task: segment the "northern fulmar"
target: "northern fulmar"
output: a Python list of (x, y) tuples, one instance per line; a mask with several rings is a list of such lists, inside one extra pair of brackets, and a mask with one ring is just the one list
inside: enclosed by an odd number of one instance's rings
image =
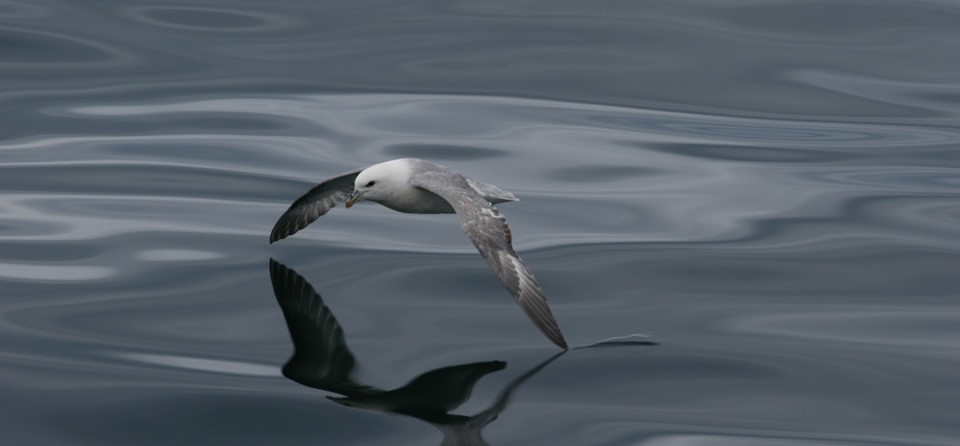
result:
[(307, 226), (343, 200), (347, 209), (363, 200), (373, 201), (399, 212), (427, 214), (454, 213), (458, 215), (463, 230), (489, 265), (533, 322), (550, 341), (566, 350), (568, 346), (549, 308), (543, 291), (533, 274), (512, 248), (511, 232), (500, 212), (492, 205), (518, 200), (514, 195), (495, 186), (469, 178), (447, 167), (423, 160), (411, 158), (403, 158), (380, 163), (366, 168), (350, 171), (325, 180), (295, 201), (278, 220), (270, 235), (270, 243), (286, 238)]

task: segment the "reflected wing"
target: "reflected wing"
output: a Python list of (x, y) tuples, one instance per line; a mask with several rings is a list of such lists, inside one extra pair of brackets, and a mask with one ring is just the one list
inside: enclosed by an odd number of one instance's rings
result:
[(295, 201), (277, 221), (270, 235), (270, 244), (283, 239), (297, 232), (307, 226), (341, 202), (345, 200), (353, 190), (355, 178), (364, 169), (358, 169), (323, 181)]
[(445, 424), (460, 421), (465, 417), (448, 413), (461, 405), (468, 400), (477, 382), (485, 375), (501, 370), (507, 366), (504, 361), (488, 361), (440, 368), (421, 374), (406, 385), (393, 390), (356, 397), (344, 398), (329, 398), (339, 404), (351, 407), (403, 414), (433, 423)]
[[(567, 352), (563, 351), (554, 355), (533, 367), (513, 380), (501, 391), (493, 404), (488, 408), (483, 411), (476, 414), (459, 429), (459, 435), (464, 436), (473, 435), (472, 432), (476, 432), (475, 436), (479, 437), (481, 429), (499, 417), (499, 414), (507, 408), (514, 393), (523, 383), (538, 373), (548, 365)], [(449, 444), (471, 444), (469, 443), (456, 443), (452, 442)]]
[(355, 383), (351, 378), (356, 362), (352, 353), (346, 345), (344, 333), (337, 320), (310, 284), (293, 270), (272, 259), (270, 263), (271, 279), (275, 294), (285, 318), (294, 348), (294, 354), (284, 366), (283, 375), (303, 385), (351, 396), (363, 395), (378, 390), (371, 387)]
[(434, 171), (421, 174), (411, 181), (412, 185), (425, 189), (447, 200), (456, 211), (464, 231), (499, 278), (533, 322), (551, 341), (562, 348), (567, 349), (567, 344), (549, 308), (543, 291), (532, 273), (515, 252), (512, 246), (510, 229), (498, 210), (469, 186), (466, 177), (451, 171)]
[(418, 376), (398, 390), (415, 396), (416, 403), (407, 408), (413, 413), (447, 413), (457, 408), (468, 400), (477, 382), (485, 375), (504, 369), (507, 363), (503, 361), (487, 361), (440, 368), (429, 371)]

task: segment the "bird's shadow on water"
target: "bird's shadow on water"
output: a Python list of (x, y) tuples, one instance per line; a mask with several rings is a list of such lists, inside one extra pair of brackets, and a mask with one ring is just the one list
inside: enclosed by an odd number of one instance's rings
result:
[(274, 292), (285, 318), (294, 347), (294, 353), (282, 369), (284, 376), (300, 384), (341, 395), (329, 399), (345, 406), (408, 416), (425, 421), (440, 430), (443, 435), (443, 444), (469, 445), (486, 443), (481, 436), (481, 430), (500, 415), (519, 386), (561, 356), (563, 352), (551, 356), (508, 383), (489, 407), (471, 416), (450, 413), (469, 399), (476, 383), (486, 375), (506, 368), (505, 361), (490, 361), (448, 366), (422, 373), (403, 386), (392, 390), (383, 390), (354, 380), (354, 372), (358, 369), (355, 357), (347, 346), (344, 332), (334, 315), (309, 283), (293, 270), (271, 259), (270, 272)]
[[(345, 333), (335, 317), (309, 282), (293, 270), (270, 258), (269, 267), (271, 280), (276, 298), (284, 316), (294, 348), (293, 355), (282, 368), (282, 375), (300, 384), (340, 395), (329, 399), (344, 406), (407, 416), (424, 421), (438, 429), (443, 435), (442, 444), (461, 445), (487, 445), (481, 434), (482, 429), (496, 419), (508, 405), (512, 396), (522, 384), (567, 352), (560, 352), (545, 359), (509, 382), (487, 408), (471, 416), (450, 413), (469, 400), (475, 384), (485, 375), (505, 369), (507, 365), (505, 361), (488, 361), (448, 366), (424, 372), (401, 387), (391, 390), (385, 390), (353, 380), (358, 367), (356, 359), (346, 343)], [(644, 337), (613, 338), (573, 349), (578, 349), (624, 345), (656, 345)]]

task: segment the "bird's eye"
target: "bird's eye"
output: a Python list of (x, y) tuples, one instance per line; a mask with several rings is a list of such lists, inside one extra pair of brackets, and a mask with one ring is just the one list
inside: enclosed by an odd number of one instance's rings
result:
[(365, 187), (370, 187), (374, 186), (376, 182), (375, 181), (371, 181), (367, 183)]

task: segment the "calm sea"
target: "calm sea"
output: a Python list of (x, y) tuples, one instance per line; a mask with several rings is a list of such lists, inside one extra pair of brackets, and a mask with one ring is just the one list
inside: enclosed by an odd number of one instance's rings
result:
[[(690, 446), (957, 445), (960, 435), (960, 1), (304, 1), (126, 1), (2, 0), (0, 4), (0, 433), (3, 445), (410, 445), (453, 444)], [(498, 206), (512, 227), (515, 247), (537, 275), (572, 349), (563, 355), (528, 321), (449, 215), (406, 215), (373, 205), (337, 209), (291, 239), (268, 245), (270, 227), (293, 200), (325, 177), (400, 156), (429, 159), (510, 191), (521, 201)]]

